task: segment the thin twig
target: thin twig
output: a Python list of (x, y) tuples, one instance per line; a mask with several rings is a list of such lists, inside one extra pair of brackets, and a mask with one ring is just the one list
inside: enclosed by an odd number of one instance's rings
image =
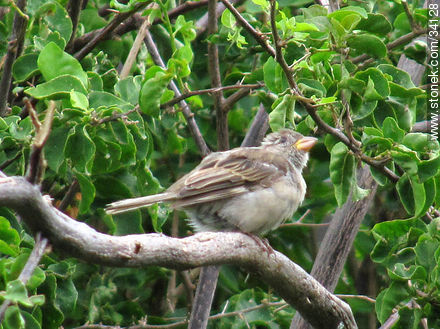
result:
[(183, 100), (193, 96), (212, 93), (218, 91), (236, 89), (243, 89), (248, 90), (256, 88), (259, 88), (264, 86), (264, 84), (260, 83), (256, 83), (258, 84), (239, 84), (227, 86), (224, 86), (216, 88), (202, 89), (203, 90), (190, 91), (177, 97), (176, 97), (160, 106), (163, 109), (170, 107), (178, 103)]
[(83, 0), (69, 0), (68, 9), (69, 15), (71, 19), (72, 23), (72, 33), (69, 41), (67, 45), (66, 46), (66, 51), (68, 51), (72, 49), (75, 38), (79, 20), (80, 16), (80, 12), (83, 4)]
[(77, 179), (74, 179), (66, 193), (61, 201), (61, 202), (58, 207), (59, 210), (63, 212), (67, 209), (67, 207), (71, 204), (74, 199), (75, 195), (79, 190), (79, 183)]
[(275, 47), (275, 54), (276, 52), (275, 58), (283, 70), (286, 77), (288, 81), (290, 87), (295, 94), (299, 94), (299, 90), (294, 79), (293, 78), (293, 74), (282, 53), (281, 42), (276, 25), (276, 12), (277, 0), (270, 0), (270, 18), (271, 30), (273, 39), (273, 43)]
[(421, 28), (415, 23), (413, 15), (410, 10), (410, 9), (406, 0), (401, 0), (401, 2), (408, 20), (412, 30), (415, 31), (419, 29)]
[(357, 295), (339, 294), (334, 294), (338, 297), (342, 299), (359, 299), (367, 301), (374, 304), (376, 301), (375, 299), (368, 296), (362, 295)]
[(130, 17), (138, 11), (144, 8), (150, 4), (150, 0), (145, 2), (139, 2), (135, 4), (133, 9), (129, 11), (120, 13), (115, 16), (109, 24), (105, 27), (96, 35), (79, 51), (73, 56), (79, 60), (83, 59), (86, 55), (94, 49), (97, 43), (107, 38), (110, 33), (114, 30), (124, 21)]
[[(93, 324), (87, 324), (74, 329), (154, 329), (173, 328), (181, 326), (187, 324), (187, 320), (180, 321), (168, 324), (162, 325), (139, 324), (134, 326), (122, 327), (109, 325)], [(264, 302), (260, 304), (240, 310), (236, 311), (214, 314), (216, 315), (209, 316), (208, 320), (217, 320), (222, 318), (233, 317), (241, 317), (245, 314), (254, 311), (267, 308), (276, 307), (283, 307), (288, 304), (283, 301), (278, 302)], [(171, 319), (164, 319), (165, 321)]]
[(43, 123), (40, 122), (34, 109), (30, 101), (26, 101), (26, 106), (33, 121), (36, 133), (34, 140), (32, 144), (28, 168), (27, 174), (26, 176), (27, 180), (33, 184), (39, 184), (43, 177), (46, 165), (42, 151), (44, 146), (48, 139), (50, 134), (53, 119), (56, 107), (54, 101), (50, 101), (48, 107), (46, 111), (46, 115)]
[[(200, 152), (202, 156), (205, 156), (211, 152), (205, 141), (200, 131), (188, 104), (182, 99), (179, 103), (182, 109), (182, 112), (187, 122), (189, 129)], [(148, 50), (156, 65), (157, 65), (165, 69), (165, 65), (160, 55), (156, 45), (151, 35), (147, 29), (147, 32), (144, 40), (146, 44)], [(182, 95), (180, 91), (174, 81), (171, 81), (169, 85), (170, 89), (173, 90), (174, 94), (178, 97)]]
[[(41, 234), (37, 233), (35, 239), (35, 243), (32, 251), (18, 278), (25, 285), (31, 277), (35, 269), (38, 265), (41, 259), (45, 252), (48, 242), (46, 238), (41, 237)], [(8, 306), (12, 303), (8, 300), (5, 300), (0, 307), (0, 324), (3, 320)]]
[(264, 34), (255, 29), (252, 25), (247, 22), (234, 6), (227, 0), (221, 0), (222, 3), (228, 8), (235, 18), (240, 25), (251, 34), (254, 38), (266, 51), (268, 53), (274, 58), (276, 54), (274, 49), (267, 43), (267, 40)]
[(124, 79), (128, 76), (135, 61), (138, 53), (142, 45), (146, 32), (150, 25), (148, 17), (147, 16), (142, 24), (138, 32), (125, 62), (120, 74), (120, 79)]
[[(229, 149), (229, 137), (227, 113), (224, 109), (223, 104), (224, 100), (222, 90), (219, 90), (213, 93), (213, 100), (214, 110), (216, 114), (217, 149), (217, 150), (221, 151)], [(222, 87), (218, 49), (218, 47), (216, 43), (208, 41), (208, 70), (211, 82), (211, 88), (218, 88)], [(211, 36), (218, 32), (218, 25), (216, 12), (217, 10), (217, 0), (209, 0), (208, 5), (208, 34)]]
[(8, 44), (8, 49), (4, 63), (1, 81), (0, 82), (0, 117), (4, 117), (7, 113), (8, 109), (8, 99), (9, 101), (12, 79), (12, 66), (16, 58), (21, 54), (23, 47), (27, 24), (27, 16), (23, 14), (24, 9), (26, 6), (26, 0), (18, 0), (16, 6), (16, 12), (15, 12), (11, 38)]
[[(233, 106), (236, 103), (241, 99), (245, 97), (251, 93), (252, 88), (253, 87), (249, 88), (240, 89), (235, 92), (226, 98), (223, 102), (223, 111), (228, 112)], [(263, 85), (259, 85), (260, 87)]]
[[(101, 41), (120, 36), (126, 33), (130, 32), (139, 28), (143, 21), (143, 17), (139, 14), (135, 14), (127, 19), (124, 23), (120, 25), (110, 34), (106, 34)], [(172, 19), (178, 16), (187, 12), (207, 5), (208, 0), (203, 0), (199, 1), (187, 1), (180, 5), (168, 11), (168, 17)], [(72, 52), (78, 51), (81, 49), (97, 35), (104, 29), (102, 28), (87, 33), (79, 37), (74, 40)], [(156, 18), (152, 24), (154, 25), (162, 23), (161, 18)]]
[[(386, 45), (388, 51), (405, 44), (409, 43), (414, 39), (421, 35), (426, 33), (426, 29), (422, 29), (418, 28), (418, 29), (400, 37), (391, 42)], [(363, 66), (364, 66), (373, 62), (375, 60), (370, 56), (366, 54), (364, 54), (354, 58), (351, 60), (353, 64), (357, 64), (363, 62)]]

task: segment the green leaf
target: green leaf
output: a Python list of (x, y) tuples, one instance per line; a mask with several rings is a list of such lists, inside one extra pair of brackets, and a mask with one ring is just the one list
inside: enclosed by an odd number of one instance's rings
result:
[(357, 26), (361, 19), (361, 17), (357, 14), (352, 14), (345, 16), (340, 22), (346, 31), (350, 32)]
[(353, 113), (352, 117), (353, 121), (357, 121), (365, 118), (371, 114), (372, 114), (375, 109), (376, 109), (378, 102), (376, 101), (367, 101), (360, 97), (355, 94), (352, 94), (351, 101), (352, 109)]
[(389, 21), (383, 14), (377, 13), (368, 13), (368, 18), (362, 18), (362, 19), (356, 27), (358, 29), (366, 31), (375, 34), (382, 34), (384, 35), (390, 32), (392, 29), (391, 23)]
[(273, 92), (278, 94), (284, 91), (288, 86), (286, 78), (284, 73), (280, 65), (270, 56), (263, 67), (264, 79), (265, 84), (267, 88)]
[(386, 98), (390, 95), (390, 91), (387, 79), (386, 78), (382, 72), (375, 68), (370, 68), (364, 71), (360, 71), (355, 74), (355, 78), (359, 79), (367, 83), (371, 80), (373, 81), (375, 90), (382, 98)]
[(410, 133), (406, 135), (405, 136), (402, 141), (402, 144), (413, 150), (417, 152), (424, 153), (429, 151), (430, 149), (430, 142), (431, 140), (429, 135), (428, 134), (420, 133)]
[(36, 267), (31, 277), (26, 284), (26, 287), (31, 290), (35, 289), (43, 283), (46, 277), (45, 273), (40, 267)]
[(79, 206), (79, 214), (83, 214), (89, 211), (90, 206), (92, 203), (95, 197), (95, 188), (91, 180), (88, 176), (78, 172), (76, 172), (75, 175), (79, 183), (80, 187), (81, 194), (81, 198)]
[(408, 219), (406, 220), (396, 220), (379, 223), (374, 226), (372, 230), (373, 237), (377, 240), (377, 242), (371, 254), (372, 260), (378, 263), (383, 263), (390, 255), (394, 250), (407, 243), (411, 229), (418, 226), (418, 219)]
[(87, 131), (85, 125), (79, 125), (72, 128), (69, 133), (66, 144), (65, 149), (65, 156), (72, 161), (72, 166), (77, 169), (81, 173), (86, 174), (90, 174), (93, 163), (94, 156), (96, 148)]
[(386, 46), (382, 40), (374, 35), (370, 34), (364, 34), (362, 35), (354, 35), (347, 38), (347, 43), (350, 48), (355, 49), (358, 53), (363, 54), (368, 54), (376, 58), (384, 58), (387, 54), (387, 50)]
[(25, 321), (23, 317), (20, 312), (20, 309), (16, 306), (11, 306), (6, 309), (4, 321), (5, 329), (20, 329), (25, 328)]
[(160, 112), (160, 100), (172, 78), (172, 74), (166, 74), (161, 72), (157, 72), (155, 76), (145, 81), (142, 86), (139, 97), (139, 104), (142, 112), (146, 114), (154, 117), (158, 117)]
[(388, 319), (391, 314), (394, 307), (404, 301), (409, 295), (407, 288), (407, 284), (399, 282), (393, 281), (389, 287), (385, 289), (377, 296), (375, 305), (376, 309), (376, 313), (379, 321), (382, 324)]
[(85, 94), (88, 93), (79, 79), (71, 75), (64, 75), (55, 78), (49, 81), (28, 89), (24, 92), (31, 96), (38, 99), (42, 99), (47, 97), (57, 99), (64, 97), (70, 97), (71, 90)]
[(38, 72), (38, 66), (37, 64), (38, 54), (32, 53), (23, 55), (16, 59), (12, 67), (12, 73), (14, 78), (16, 82), (21, 82), (27, 80)]
[(64, 280), (59, 280), (58, 283), (56, 297), (56, 303), (65, 314), (74, 311), (77, 302), (78, 296), (78, 292), (73, 282), (71, 277)]
[(5, 242), (9, 244), (18, 246), (20, 243), (20, 236), (18, 232), (15, 229), (11, 228), (10, 222), (4, 217), (0, 215), (0, 240)]
[(405, 209), (408, 213), (417, 217), (421, 215), (425, 211), (425, 204), (426, 198), (425, 189), (423, 184), (417, 182), (415, 176), (410, 176), (406, 173), (402, 175), (396, 185), (397, 190), (401, 201)]
[(289, 94), (283, 96), (283, 98), (278, 102), (273, 103), (274, 108), (269, 115), (269, 124), (272, 131), (277, 131), (285, 127), (286, 116), (289, 111), (291, 112), (294, 111), (295, 101), (294, 97)]
[(49, 136), (49, 138), (45, 146), (44, 151), (45, 155), (49, 168), (56, 172), (58, 172), (59, 169), (64, 160), (65, 147), (67, 142), (68, 134), (69, 136), (69, 131), (66, 127), (62, 125), (53, 129)]
[(49, 3), (51, 5), (55, 4), (56, 5), (46, 12), (48, 13), (44, 18), (44, 20), (47, 24), (50, 29), (55, 32), (55, 31), (59, 32), (61, 36), (66, 42), (69, 41), (72, 33), (72, 23), (69, 15), (66, 10), (62, 5), (54, 1)]
[(49, 81), (55, 78), (65, 75), (70, 75), (75, 77), (79, 79), (86, 90), (88, 86), (88, 78), (81, 65), (77, 59), (70, 55), (65, 52), (55, 44), (56, 43), (51, 42), (42, 50), (38, 58), (38, 66), (42, 74), (46, 81)]
[(141, 76), (137, 76), (135, 77), (129, 77), (118, 81), (115, 87), (115, 91), (118, 96), (123, 100), (133, 105), (137, 105), (139, 98), (139, 94), (141, 87)]
[(18, 279), (17, 279), (7, 283), (5, 292), (1, 292), (2, 297), (14, 303), (19, 303), (25, 306), (29, 307), (33, 306), (28, 297), (28, 293), (26, 288), (22, 281)]
[[(41, 329), (41, 326), (34, 316), (29, 313), (22, 310), (20, 312), (23, 317), (25, 321), (25, 329)], [(44, 297), (43, 295), (42, 297)]]
[(388, 269), (388, 274), (392, 280), (405, 282), (409, 280), (425, 280), (427, 277), (427, 272), (422, 266), (418, 266), (412, 265), (408, 267), (401, 263), (397, 263), (392, 270)]
[(416, 257), (416, 263), (424, 267), (428, 273), (431, 273), (434, 269), (438, 265), (435, 259), (435, 253), (439, 251), (440, 246), (440, 242), (436, 239), (429, 239), (420, 241), (416, 245), (415, 249)]
[(325, 96), (327, 92), (325, 87), (318, 81), (313, 79), (309, 79), (301, 78), (297, 81), (298, 86), (303, 93), (305, 97), (310, 97), (314, 96), (318, 98), (321, 98)]
[(367, 101), (375, 101), (383, 99), (383, 97), (376, 91), (373, 80), (372, 81), (371, 77), (368, 77), (368, 81), (366, 89), (365, 88), (364, 99)]
[(226, 27), (231, 28), (229, 29), (234, 29), (235, 27), (236, 22), (235, 18), (232, 14), (227, 8), (226, 10), (224, 10), (221, 16), (221, 23)]
[(122, 213), (117, 215), (113, 215), (116, 228), (114, 234), (120, 236), (131, 234), (140, 234), (145, 233), (142, 226), (142, 218), (140, 210), (135, 210), (126, 213)]
[(88, 109), (89, 103), (87, 97), (82, 93), (74, 91), (71, 91), (70, 94), (70, 100), (72, 107), (77, 108), (78, 108), (85, 111)]
[(59, 48), (64, 49), (66, 45), (66, 41), (65, 39), (61, 37), (60, 33), (57, 31), (53, 32), (49, 32), (49, 35), (46, 37), (34, 36), (33, 41), (36, 49), (40, 51), (48, 44), (52, 42), (54, 42)]
[(341, 207), (347, 200), (349, 193), (350, 193), (355, 175), (355, 160), (353, 155), (349, 151), (347, 146), (341, 142), (339, 142), (333, 147), (331, 151), (330, 166), (329, 165), (330, 173), (330, 177), (335, 189), (335, 196), (339, 207)]
[(417, 173), (419, 178), (421, 182), (424, 182), (438, 174), (440, 170), (440, 155), (437, 156), (429, 160), (423, 160), (419, 162), (418, 167), (418, 171)]
[(41, 308), (43, 314), (45, 315), (42, 319), (42, 328), (47, 329), (59, 329), (63, 322), (64, 318), (63, 312), (59, 308), (55, 303), (57, 286), (56, 278), (54, 274), (49, 274), (46, 279), (44, 283), (39, 287), (39, 292), (45, 296), (46, 300), (45, 304)]
[(369, 17), (365, 9), (359, 6), (347, 6), (345, 7), (340, 9), (333, 12), (328, 15), (328, 17), (336, 19), (339, 21), (341, 21), (346, 17), (354, 14), (359, 16), (365, 19)]
[(97, 109), (103, 106), (110, 108), (112, 107), (116, 107), (123, 111), (127, 111), (133, 108), (133, 105), (122, 99), (110, 93), (102, 91), (94, 91), (89, 94), (89, 107), (92, 109)]
[(420, 95), (424, 93), (422, 89), (416, 88), (410, 77), (408, 73), (393, 66), (388, 64), (382, 64), (377, 67), (381, 71), (385, 74), (392, 77), (392, 82), (389, 82), (390, 90), (391, 95), (404, 98), (409, 97), (415, 97)]
[(401, 142), (405, 134), (405, 131), (398, 126), (398, 124), (395, 119), (391, 117), (387, 117), (383, 122), (382, 126), (384, 137), (389, 138), (390, 138), (395, 142)]

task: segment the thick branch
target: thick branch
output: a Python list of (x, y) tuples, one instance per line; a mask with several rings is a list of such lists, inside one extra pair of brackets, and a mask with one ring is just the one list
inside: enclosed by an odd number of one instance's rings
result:
[(278, 294), (294, 307), (311, 323), (317, 328), (336, 329), (339, 323), (343, 322), (348, 329), (357, 328), (349, 306), (329, 292), (301, 268), (279, 252), (269, 253), (262, 252), (261, 247), (250, 237), (239, 232), (219, 233), (201, 233), (182, 239), (168, 237), (162, 234), (146, 234), (122, 236), (112, 236), (100, 233), (84, 223), (76, 221), (52, 207), (42, 196), (37, 188), (20, 177), (0, 178), (0, 206), (5, 206), (15, 210), (32, 230), (46, 236), (54, 247), (86, 261), (109, 266), (132, 267), (159, 266), (176, 269), (180, 269), (225, 263), (238, 265), (259, 276), (276, 290)]

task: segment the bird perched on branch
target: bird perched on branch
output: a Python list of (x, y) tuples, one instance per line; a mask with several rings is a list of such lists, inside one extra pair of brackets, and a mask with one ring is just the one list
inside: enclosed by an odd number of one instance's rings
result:
[(276, 228), (286, 220), (292, 216), (304, 199), (307, 187), (301, 173), (308, 160), (308, 152), (315, 144), (318, 139), (311, 137), (305, 137), (298, 133), (288, 129), (284, 129), (267, 135), (259, 147), (240, 147), (228, 151), (211, 153), (203, 159), (199, 165), (168, 188), (164, 193), (119, 201), (109, 204), (105, 210), (110, 214), (116, 214), (152, 205), (159, 202), (166, 202), (176, 209), (184, 210), (189, 217), (190, 223), (196, 231), (240, 231), (253, 234), (263, 234)]

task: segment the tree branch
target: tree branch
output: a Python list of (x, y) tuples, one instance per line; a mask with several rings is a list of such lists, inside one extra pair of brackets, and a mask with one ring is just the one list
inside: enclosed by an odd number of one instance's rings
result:
[[(140, 14), (135, 14), (126, 20), (125, 19), (124, 24), (120, 24), (111, 34), (106, 34), (101, 41), (109, 39), (113, 37), (120, 36), (131, 31), (138, 29), (144, 20)], [(180, 5), (168, 11), (168, 17), (172, 19), (178, 16), (187, 12), (207, 5), (208, 0), (202, 0), (198, 1), (187, 1)], [(102, 29), (94, 30), (80, 37), (75, 39), (73, 43), (73, 48), (72, 52), (76, 52), (83, 48), (86, 44), (90, 42), (95, 36), (102, 32), (103, 28)], [(162, 23), (162, 20), (160, 18), (156, 18), (153, 23), (153, 25)]]
[[(180, 102), (180, 101), (193, 96), (198, 95), (216, 92), (216, 91), (236, 89), (245, 89), (248, 93), (251, 89), (263, 87), (265, 85), (261, 83), (256, 83), (258, 84), (244, 84), (246, 85), (239, 84), (227, 86), (223, 86), (218, 88), (213, 88), (191, 91), (174, 98), (166, 103), (162, 104), (161, 104), (160, 108), (164, 109), (168, 107), (170, 107)], [(225, 105), (226, 103), (229, 98), (225, 100)]]
[[(409, 43), (414, 39), (421, 35), (426, 33), (426, 30), (424, 29), (419, 28), (407, 34), (402, 36), (391, 42), (386, 45), (388, 51), (389, 51), (402, 45), (408, 44)], [(357, 64), (358, 64), (365, 61), (367, 62), (363, 63), (364, 66), (373, 62), (375, 60), (369, 57), (371, 56), (364, 54), (351, 59), (352, 63)]]
[(12, 29), (12, 35), (8, 45), (8, 50), (5, 58), (0, 86), (0, 117), (4, 117), (7, 113), (8, 108), (7, 104), (9, 99), (12, 80), (12, 66), (14, 62), (22, 52), (28, 19), (22, 12), (26, 5), (26, 0), (18, 0)]
[(246, 135), (241, 145), (243, 147), (258, 146), (261, 142), (266, 134), (269, 127), (269, 117), (265, 109), (264, 105), (260, 103), (259, 109), (252, 122), (251, 126)]
[(149, 5), (151, 1), (144, 2), (139, 2), (135, 4), (133, 10), (127, 12), (123, 12), (116, 15), (109, 24), (105, 27), (97, 34), (80, 50), (73, 56), (79, 60), (83, 59), (86, 55), (94, 49), (98, 42), (102, 41), (106, 38), (124, 21), (130, 17), (138, 11), (144, 8)]
[[(223, 94), (221, 90), (212, 93), (214, 102), (214, 110), (216, 114), (217, 149), (218, 151), (229, 150), (228, 120), (227, 119), (228, 114), (223, 107)], [(217, 44), (208, 40), (208, 70), (211, 82), (211, 88), (219, 88), (222, 86), (221, 79), (220, 68)], [(209, 0), (208, 5), (208, 35), (215, 35), (218, 31), (218, 25), (216, 12), (217, 10), (217, 0)]]
[(71, 19), (72, 23), (72, 33), (69, 41), (67, 45), (66, 46), (66, 51), (70, 51), (73, 46), (73, 45), (76, 35), (78, 24), (83, 3), (83, 0), (69, 0), (68, 9), (69, 15)]
[[(182, 112), (187, 122), (189, 129), (202, 156), (205, 156), (210, 153), (209, 147), (207, 145), (200, 131), (188, 104), (184, 100), (180, 100), (179, 104), (182, 109)], [(146, 34), (144, 41), (150, 54), (152, 57), (155, 64), (163, 68), (166, 68), (155, 43), (149, 31), (147, 29)], [(174, 81), (171, 81), (169, 85), (170, 89), (174, 91), (174, 94), (178, 97), (182, 95), (180, 91)]]
[[(35, 269), (38, 265), (41, 259), (45, 252), (48, 242), (47, 238), (42, 238), (38, 233), (35, 239), (35, 243), (32, 251), (18, 278), (25, 285), (31, 277)], [(0, 324), (3, 320), (7, 309), (11, 303), (9, 300), (5, 300), (0, 307)]]
[(221, 0), (221, 1), (230, 11), (234, 16), (239, 24), (251, 34), (254, 38), (263, 48), (268, 53), (274, 58), (276, 54), (274, 49), (268, 44), (266, 38), (263, 33), (260, 32), (255, 29), (252, 25), (248, 23), (233, 5), (227, 0)]
[(142, 44), (143, 41), (145, 37), (147, 29), (149, 29), (150, 25), (149, 20), (148, 18), (145, 18), (138, 32), (125, 62), (120, 74), (120, 79), (122, 79), (127, 78), (130, 73), (132, 67), (135, 61)]
[(347, 304), (333, 295), (302, 269), (282, 254), (275, 251), (269, 254), (262, 252), (261, 247), (255, 240), (245, 234), (237, 232), (219, 233), (205, 232), (181, 239), (168, 237), (162, 234), (142, 234), (123, 236), (112, 236), (98, 232), (83, 222), (77, 222), (50, 205), (43, 197), (38, 189), (21, 177), (0, 178), (0, 205), (14, 209), (34, 232), (40, 232), (47, 237), (53, 246), (81, 259), (96, 264), (125, 267), (163, 266), (168, 268), (181, 269), (225, 263), (238, 265), (250, 272), (255, 273), (275, 289), (280, 296), (299, 311), (311, 323), (317, 328), (336, 329), (340, 322), (343, 322), (347, 329), (353, 329), (357, 327), (350, 309)]

